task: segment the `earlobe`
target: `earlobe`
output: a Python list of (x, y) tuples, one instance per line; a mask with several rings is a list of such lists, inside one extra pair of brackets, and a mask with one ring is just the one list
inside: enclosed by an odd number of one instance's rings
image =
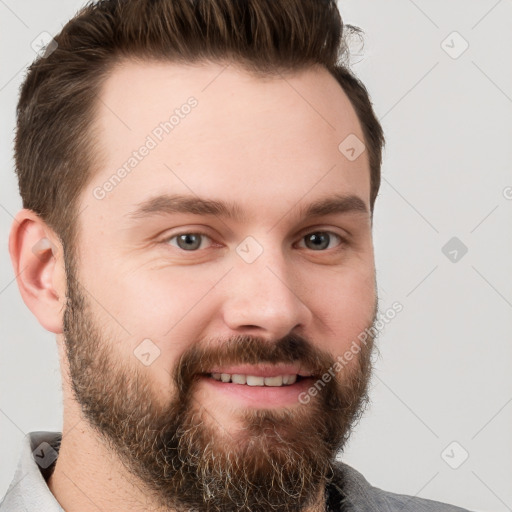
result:
[(22, 209), (16, 216), (12, 225), (9, 240), (9, 250), (18, 286), (24, 302), (45, 329), (56, 334), (62, 333), (62, 317), (65, 300), (65, 292), (64, 265), (62, 247), (55, 233), (32, 210)]

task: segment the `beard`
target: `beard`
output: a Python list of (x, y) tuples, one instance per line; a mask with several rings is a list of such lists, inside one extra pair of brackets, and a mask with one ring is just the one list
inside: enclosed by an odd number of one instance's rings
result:
[[(122, 358), (113, 348), (114, 343), (96, 323), (89, 303), (82, 294), (74, 263), (67, 261), (67, 303), (63, 319), (66, 350), (72, 391), (86, 421), (97, 433), (107, 450), (117, 458), (159, 507), (180, 512), (281, 512), (302, 511), (319, 504), (320, 492), (333, 476), (336, 456), (343, 448), (354, 424), (360, 417), (368, 400), (367, 391), (371, 370), (372, 337), (362, 344), (358, 357), (329, 380), (307, 404), (296, 404), (289, 408), (269, 409), (241, 408), (236, 418), (242, 428), (233, 433), (214, 420), (215, 415), (195, 399), (198, 383), (212, 368), (230, 364), (299, 363), (301, 367), (311, 369), (315, 378), (312, 384), (334, 366), (336, 360), (328, 353), (315, 348), (309, 341), (299, 335), (289, 335), (274, 342), (247, 335), (194, 343), (182, 353), (170, 376), (175, 395), (162, 405), (162, 393), (157, 393), (146, 369), (134, 357), (132, 362)], [(368, 328), (375, 324), (376, 306), (373, 319)]]

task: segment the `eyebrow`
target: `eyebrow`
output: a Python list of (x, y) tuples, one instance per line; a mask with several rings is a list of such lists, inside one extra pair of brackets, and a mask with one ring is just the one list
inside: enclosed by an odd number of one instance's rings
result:
[[(183, 213), (197, 215), (211, 215), (240, 222), (244, 222), (247, 218), (243, 210), (235, 203), (203, 198), (187, 195), (176, 195), (162, 194), (148, 199), (136, 205), (135, 209), (124, 216), (132, 220), (138, 220), (160, 215)], [(320, 199), (306, 206), (300, 206), (297, 217), (302, 218), (321, 216), (326, 216), (332, 214), (359, 213), (370, 214), (367, 205), (361, 198), (355, 195), (343, 195), (339, 194)]]

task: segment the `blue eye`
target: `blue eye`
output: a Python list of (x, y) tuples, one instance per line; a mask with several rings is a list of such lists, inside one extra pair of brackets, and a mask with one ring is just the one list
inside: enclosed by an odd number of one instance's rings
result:
[(333, 237), (337, 238), (339, 242), (337, 245), (341, 245), (343, 243), (343, 239), (338, 235), (331, 232), (326, 232), (320, 231), (310, 233), (304, 236), (301, 241), (304, 240), (307, 248), (315, 251), (324, 250), (333, 247), (329, 247)]
[[(335, 233), (327, 231), (316, 231), (308, 234), (302, 237), (299, 243), (305, 243), (301, 247), (315, 251), (322, 251), (343, 245), (345, 241), (341, 236)], [(198, 232), (183, 232), (164, 239), (163, 243), (177, 248), (183, 251), (194, 252), (205, 248), (205, 240), (210, 242), (210, 246), (212, 241), (208, 235)]]
[[(180, 249), (187, 251), (194, 251), (201, 248), (203, 237), (210, 239), (207, 235), (200, 233), (181, 233), (168, 238), (163, 242), (176, 246)], [(176, 240), (176, 245), (171, 243), (172, 240)]]

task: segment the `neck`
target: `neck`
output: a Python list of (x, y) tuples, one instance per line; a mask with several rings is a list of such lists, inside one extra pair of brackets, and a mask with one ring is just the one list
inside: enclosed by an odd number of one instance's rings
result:
[[(176, 512), (172, 510), (159, 508), (149, 497), (149, 493), (144, 491), (140, 482), (136, 480), (99, 439), (98, 435), (78, 413), (75, 407), (75, 414), (66, 413), (61, 444), (55, 468), (47, 483), (51, 492), (66, 512), (96, 512), (100, 510), (108, 510), (112, 512), (143, 512), (150, 510), (154, 512)], [(315, 505), (302, 512), (325, 512), (325, 485), (322, 485), (317, 495)]]
[(74, 421), (64, 421), (62, 440), (55, 468), (47, 483), (50, 490), (62, 507), (67, 512), (96, 512), (100, 510), (108, 510), (112, 512), (143, 512), (149, 509), (161, 512), (154, 504), (148, 502), (147, 494), (141, 489), (141, 485), (107, 449), (99, 439), (97, 433), (91, 430), (84, 420), (78, 419)]

